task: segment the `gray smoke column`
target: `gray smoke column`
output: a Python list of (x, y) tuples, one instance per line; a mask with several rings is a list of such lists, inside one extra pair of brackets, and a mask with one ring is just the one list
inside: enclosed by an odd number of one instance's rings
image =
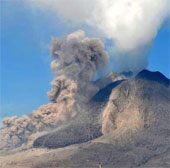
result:
[[(43, 0), (35, 2), (29, 1), (33, 8), (44, 9), (49, 15), (50, 11), (53, 16), (56, 13), (62, 20), (66, 20), (74, 24), (87, 25), (95, 30), (94, 34), (105, 39), (109, 39), (113, 42), (111, 48), (111, 55), (114, 61), (112, 65), (116, 65), (120, 71), (139, 71), (147, 66), (147, 57), (150, 46), (162, 24), (169, 15), (170, 7), (169, 0)], [(55, 20), (54, 23), (55, 26)]]
[(84, 112), (82, 106), (88, 98), (94, 95), (98, 90), (98, 86), (94, 86), (93, 77), (97, 70), (104, 68), (108, 61), (108, 54), (104, 50), (104, 44), (98, 39), (93, 39), (86, 38), (84, 32), (80, 30), (67, 36), (64, 40), (55, 38), (52, 41), (52, 45), (51, 50), (53, 59), (51, 65), (54, 74), (56, 74), (52, 83), (52, 88), (50, 92), (48, 92), (48, 96), (52, 103), (40, 106), (37, 110), (33, 111), (29, 116), (23, 116), (20, 118), (16, 116), (5, 118), (3, 121), (3, 127), (0, 131), (0, 149), (13, 149), (14, 147), (18, 147), (24, 144), (30, 145), (33, 139), (40, 133), (44, 131), (48, 131), (61, 125), (69, 122)]
[[(55, 38), (52, 41), (52, 48), (51, 48), (53, 59), (51, 66), (53, 73), (57, 75), (58, 77), (56, 78), (60, 78), (60, 76), (65, 76), (67, 80), (68, 79), (74, 81), (77, 85), (78, 92), (89, 94), (92, 91), (94, 91), (98, 88), (94, 88), (97, 86), (93, 86), (92, 83), (93, 78), (97, 70), (101, 70), (107, 65), (108, 61), (108, 56), (107, 52), (104, 51), (104, 45), (99, 39), (93, 38), (89, 38), (85, 37), (84, 31), (80, 30), (67, 36), (66, 39), (63, 40)], [(58, 89), (59, 87), (61, 91), (61, 87), (66, 87), (68, 82), (59, 82), (61, 80), (59, 80), (53, 79), (58, 82), (54, 82), (52, 83), (53, 87), (53, 90), (48, 94), (50, 99), (55, 99), (56, 95), (59, 91)]]

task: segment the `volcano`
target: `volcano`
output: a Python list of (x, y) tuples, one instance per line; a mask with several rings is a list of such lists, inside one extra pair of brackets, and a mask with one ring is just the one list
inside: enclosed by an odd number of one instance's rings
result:
[[(27, 139), (22, 141), (12, 148), (10, 148), (10, 156), (9, 154), (9, 150), (5, 152), (3, 147), (3, 154), (0, 158), (2, 162), (2, 167), (31, 167), (35, 168), (42, 167), (60, 167), (64, 168), (77, 167), (99, 167), (99, 165), (103, 167), (124, 167), (128, 168), (133, 167), (169, 167), (170, 165), (169, 159), (170, 149), (169, 145), (170, 131), (169, 127), (170, 105), (170, 90), (169, 88), (170, 80), (159, 72), (151, 72), (147, 70), (143, 70), (134, 77), (128, 78), (124, 77), (120, 74), (121, 78), (112, 78), (109, 76), (102, 80), (94, 83), (96, 85), (100, 85), (101, 87), (97, 93), (82, 104), (80, 102), (81, 111), (74, 117), (61, 124), (52, 128), (47, 123), (47, 130), (40, 133), (40, 131), (26, 135), (25, 134), (23, 139)], [(45, 116), (51, 115), (51, 113), (56, 113), (55, 109), (49, 108), (48, 112)], [(6, 127), (11, 127), (9, 122), (8, 126), (1, 128), (1, 136)], [(28, 139), (33, 136), (30, 147), (28, 144)], [(23, 150), (23, 144), (27, 144), (27, 148)], [(45, 113), (42, 109), (41, 113)]]

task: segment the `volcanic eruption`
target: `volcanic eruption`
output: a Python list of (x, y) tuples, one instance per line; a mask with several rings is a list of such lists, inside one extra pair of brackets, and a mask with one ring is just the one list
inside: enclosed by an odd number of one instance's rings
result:
[[(0, 130), (0, 150), (4, 153), (4, 157), (0, 157), (2, 161), (2, 167), (7, 168), (11, 166), (15, 168), (61, 167), (65, 168), (72, 167), (94, 167), (101, 165), (104, 167), (157, 167), (169, 167), (169, 161), (167, 157), (169, 154), (169, 139), (170, 131), (169, 127), (170, 101), (170, 80), (159, 72), (151, 72), (146, 69), (149, 49), (160, 27), (169, 14), (168, 0), (124, 0), (120, 1), (114, 0), (73, 0), (77, 3), (74, 3), (70, 0), (42, 0), (37, 2), (27, 1), (33, 8), (51, 11), (53, 15), (57, 14), (61, 18), (77, 25), (85, 25), (92, 29), (98, 38), (86, 37), (85, 31), (79, 30), (68, 35), (64, 38), (53, 38), (51, 46), (51, 67), (54, 77), (51, 90), (47, 93), (50, 103), (41, 106), (28, 115), (8, 117), (3, 119), (3, 126)], [(112, 68), (106, 76), (95, 75), (102, 73), (108, 67)], [(110, 46), (106, 49), (103, 40), (106, 44), (110, 42)], [(9, 153), (14, 154), (7, 158)]]

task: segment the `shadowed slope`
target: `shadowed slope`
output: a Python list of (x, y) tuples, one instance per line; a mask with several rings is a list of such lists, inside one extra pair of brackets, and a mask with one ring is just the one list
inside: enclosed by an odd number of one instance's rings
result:
[(35, 147), (39, 147), (56, 148), (65, 147), (73, 144), (77, 144), (89, 141), (96, 138), (100, 137), (102, 134), (100, 130), (102, 128), (93, 125), (91, 124), (72, 124), (58, 131), (47, 134), (35, 140), (33, 146)]
[(136, 77), (136, 78), (148, 80), (158, 82), (163, 84), (167, 86), (169, 86), (170, 84), (170, 80), (164, 76), (164, 75), (157, 71), (156, 72), (152, 72), (147, 70), (144, 70), (140, 72)]

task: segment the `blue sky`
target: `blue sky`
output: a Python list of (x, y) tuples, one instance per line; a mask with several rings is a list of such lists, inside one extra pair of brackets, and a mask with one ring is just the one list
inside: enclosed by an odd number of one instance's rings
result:
[[(0, 109), (2, 118), (7, 116), (28, 114), (39, 107), (40, 105), (48, 103), (49, 101), (45, 93), (51, 89), (50, 83), (53, 79), (50, 67), (50, 57), (49, 46), (51, 37), (58, 36), (63, 36), (78, 29), (70, 26), (69, 26), (63, 21), (58, 18), (54, 15), (40, 11), (34, 11), (30, 8), (20, 1), (11, 2), (7, 1), (1, 1), (1, 62), (0, 66), (1, 74), (1, 102)], [(169, 27), (167, 21), (160, 29), (151, 49), (149, 57), (149, 69), (155, 71), (159, 71), (169, 78), (170, 77), (169, 68)]]

